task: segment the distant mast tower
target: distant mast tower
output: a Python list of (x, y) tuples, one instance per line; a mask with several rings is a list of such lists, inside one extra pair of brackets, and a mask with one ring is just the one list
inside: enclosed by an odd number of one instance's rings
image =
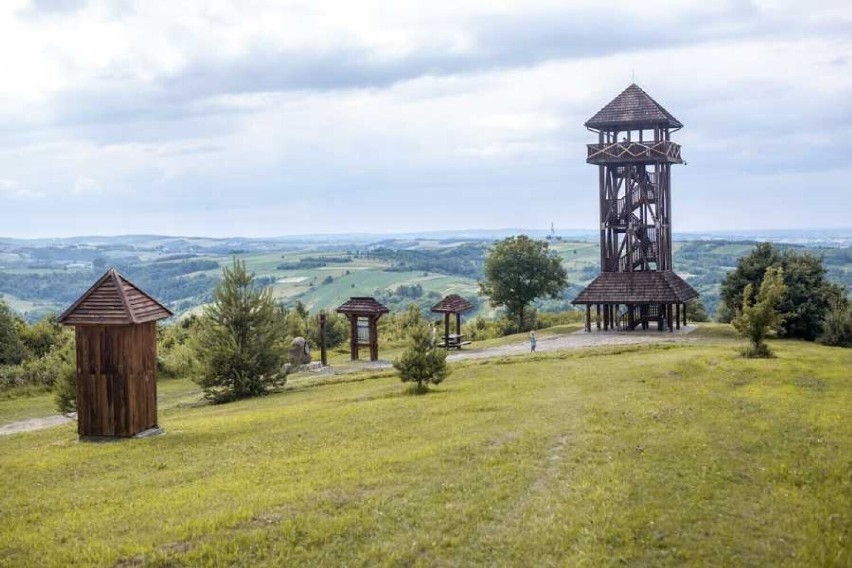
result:
[(672, 270), (672, 248), (670, 165), (683, 163), (680, 146), (670, 140), (670, 134), (684, 126), (636, 84), (632, 84), (584, 124), (588, 129), (598, 134), (598, 143), (588, 145), (587, 163), (599, 166), (599, 180), (601, 273), (572, 303), (586, 306), (586, 330), (591, 331), (591, 309), (594, 305), (597, 329), (647, 329), (650, 322), (656, 322), (658, 329), (672, 331), (686, 321), (686, 302), (697, 297), (698, 293)]

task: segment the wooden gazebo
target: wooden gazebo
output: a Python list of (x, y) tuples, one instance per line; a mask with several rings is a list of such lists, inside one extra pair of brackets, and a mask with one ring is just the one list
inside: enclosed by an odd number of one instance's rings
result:
[(156, 321), (173, 315), (171, 311), (117, 272), (112, 267), (58, 318), (59, 323), (75, 327), (77, 369), (76, 392), (78, 423), (78, 433), (82, 439), (129, 437), (157, 431), (156, 348), (157, 336)]
[[(444, 314), (444, 341), (442, 346), (448, 349), (452, 347), (460, 349), (463, 344), (469, 344), (469, 341), (464, 341), (464, 337), (461, 331), (461, 314), (474, 308), (474, 306), (467, 300), (456, 294), (450, 294), (442, 299), (440, 302), (431, 308), (431, 312)], [(450, 331), (450, 321), (451, 315), (455, 315), (456, 333), (451, 335)]]
[(377, 322), (382, 315), (390, 311), (387, 307), (371, 297), (353, 297), (337, 308), (337, 312), (346, 316), (350, 323), (350, 351), (352, 360), (358, 360), (358, 350), (361, 345), (368, 346), (370, 350), (370, 361), (378, 361), (378, 339)]

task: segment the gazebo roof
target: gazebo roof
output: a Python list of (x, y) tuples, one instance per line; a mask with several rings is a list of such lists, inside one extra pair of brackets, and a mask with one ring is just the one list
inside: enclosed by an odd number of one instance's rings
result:
[(124, 325), (145, 323), (173, 316), (171, 311), (117, 272), (114, 268), (110, 269), (58, 318), (59, 322), (66, 325)]
[(462, 313), (471, 309), (474, 307), (468, 300), (456, 294), (450, 294), (443, 298), (441, 301), (431, 308), (431, 312), (442, 313)]
[(371, 297), (353, 297), (337, 308), (336, 312), (343, 314), (366, 316), (373, 315), (380, 315), (385, 313), (389, 313), (390, 309)]
[(642, 272), (603, 272), (589, 284), (571, 303), (576, 304), (598, 304), (609, 303), (632, 304), (665, 303), (683, 303), (699, 296), (694, 288), (672, 271), (655, 272), (649, 271)]
[(682, 128), (683, 124), (652, 98), (636, 84), (632, 84), (585, 123), (586, 127), (594, 129), (606, 129), (615, 127), (623, 129), (628, 128), (651, 128), (655, 126), (662, 126), (670, 128)]

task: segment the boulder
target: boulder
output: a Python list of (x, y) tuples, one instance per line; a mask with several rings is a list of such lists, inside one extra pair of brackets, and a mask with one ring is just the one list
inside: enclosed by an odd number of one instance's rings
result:
[(304, 365), (310, 363), (312, 359), (309, 345), (305, 338), (301, 337), (296, 337), (292, 341), (288, 356), (290, 363), (295, 366), (298, 365)]

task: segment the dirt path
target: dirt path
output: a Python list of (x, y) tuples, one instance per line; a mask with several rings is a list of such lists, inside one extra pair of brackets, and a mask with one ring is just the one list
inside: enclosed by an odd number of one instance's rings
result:
[[(614, 332), (596, 332), (588, 333), (581, 331), (571, 334), (539, 337), (537, 341), (537, 353), (588, 348), (602, 346), (695, 341), (687, 336), (696, 327), (688, 326), (672, 333), (652, 331)], [(459, 352), (453, 352), (448, 355), (448, 361), (457, 361), (501, 357), (526, 354), (530, 352), (529, 342), (524, 340), (515, 343), (494, 347), (478, 349), (474, 348)], [(29, 419), (0, 426), (0, 436), (21, 432), (33, 431), (66, 423), (74, 419), (61, 415), (54, 415), (49, 417)], [(363, 368), (351, 369), (347, 372), (358, 372), (365, 368), (378, 369), (390, 368), (392, 364), (388, 361), (371, 362)], [(335, 374), (334, 369), (326, 368), (317, 371), (323, 374)]]
[(47, 417), (30, 419), (16, 422), (0, 426), (0, 436), (22, 432), (32, 431), (60, 425), (75, 419), (64, 415), (54, 415)]
[[(536, 352), (546, 352), (587, 348), (602, 346), (693, 341), (686, 336), (696, 327), (688, 326), (672, 333), (652, 331), (614, 332), (596, 332), (588, 333), (581, 331), (567, 335), (562, 335), (539, 337), (537, 341)], [(489, 358), (524, 354), (530, 352), (530, 346), (528, 341), (523, 341), (502, 346), (451, 353), (448, 357), (448, 361)]]

